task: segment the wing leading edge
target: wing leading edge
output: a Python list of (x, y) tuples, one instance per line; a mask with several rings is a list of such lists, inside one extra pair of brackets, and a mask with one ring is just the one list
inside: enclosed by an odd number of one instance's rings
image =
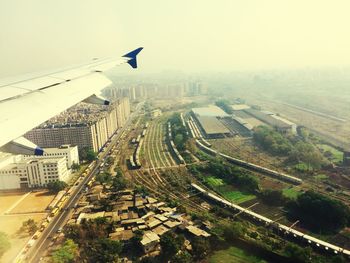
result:
[[(25, 141), (23, 140), (18, 140), (23, 134), (70, 107), (82, 101), (100, 104), (108, 104), (108, 102), (99, 97), (101, 90), (112, 83), (107, 77), (101, 73), (115, 66), (127, 63), (133, 68), (137, 68), (137, 61), (136, 57), (142, 49), (141, 47), (130, 52), (118, 59), (107, 59), (94, 61), (88, 64), (66, 70), (54, 72), (43, 76), (7, 84), (0, 87), (0, 150), (5, 151), (16, 148), (18, 150), (12, 153), (21, 153), (18, 141)], [(24, 143), (25, 152), (27, 155), (29, 146)], [(37, 153), (42, 153), (35, 148)], [(15, 143), (16, 147), (12, 147)]]

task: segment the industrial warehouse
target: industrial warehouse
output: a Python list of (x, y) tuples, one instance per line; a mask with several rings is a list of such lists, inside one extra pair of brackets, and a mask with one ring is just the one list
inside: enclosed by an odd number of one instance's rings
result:
[(222, 110), (216, 106), (208, 106), (210, 107), (197, 108), (193, 108), (191, 113), (199, 126), (205, 137), (213, 139), (216, 138), (222, 138), (226, 136), (232, 136), (232, 134), (228, 128), (224, 124), (220, 122), (219, 118), (223, 118), (229, 116)]
[(287, 133), (289, 132), (295, 134), (297, 126), (296, 124), (274, 113), (266, 111), (261, 111), (256, 109), (252, 109), (249, 105), (243, 104), (239, 104), (235, 105), (231, 105), (234, 114), (229, 115), (220, 108), (216, 106), (211, 105), (207, 107), (195, 108), (191, 109), (191, 114), (198, 128), (205, 138), (210, 139), (215, 139), (235, 136), (248, 137), (252, 136), (254, 128), (261, 125), (267, 125), (272, 127), (276, 130), (283, 133)]

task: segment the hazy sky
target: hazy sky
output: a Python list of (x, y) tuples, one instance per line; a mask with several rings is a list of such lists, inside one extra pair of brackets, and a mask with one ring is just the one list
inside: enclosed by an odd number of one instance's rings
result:
[(87, 61), (95, 57), (119, 55), (140, 46), (144, 46), (139, 63), (141, 72), (156, 72), (164, 70), (203, 71), (213, 70), (218, 71), (325, 66), (341, 66), (350, 64), (350, 0), (185, 0), (35, 0), (0, 0), (0, 77), (28, 72), (48, 69)]

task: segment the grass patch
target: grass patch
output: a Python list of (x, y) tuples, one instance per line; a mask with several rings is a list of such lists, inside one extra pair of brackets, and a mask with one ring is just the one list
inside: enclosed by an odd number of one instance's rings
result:
[(313, 177), (317, 180), (321, 180), (319, 181), (323, 180), (327, 180), (329, 177), (327, 175), (323, 174), (319, 174)]
[(210, 257), (209, 262), (210, 263), (226, 263), (230, 262), (241, 263), (266, 263), (268, 262), (239, 248), (235, 247), (228, 247), (230, 248), (224, 250), (220, 250), (216, 252)]
[(301, 193), (301, 192), (297, 190), (293, 187), (291, 188), (286, 188), (282, 190), (283, 195), (288, 198), (292, 199), (296, 199)]
[(317, 144), (317, 147), (324, 152), (328, 151), (332, 153), (333, 157), (330, 159), (334, 162), (336, 162), (341, 163), (343, 160), (343, 152), (340, 151), (333, 147), (326, 144)]
[(249, 194), (238, 191), (232, 186), (225, 183), (223, 179), (218, 178), (214, 176), (208, 176), (204, 178), (204, 179), (207, 185), (211, 187), (216, 191), (218, 192), (228, 200), (235, 203), (240, 203), (248, 201), (253, 199), (257, 197), (253, 194)]
[(206, 177), (205, 180), (207, 184), (213, 187), (221, 186), (225, 184), (224, 183), (222, 179), (214, 177), (215, 176), (208, 176), (210, 177)]
[(220, 192), (224, 197), (230, 201), (238, 204), (241, 203), (251, 200), (257, 197), (255, 195), (247, 194), (243, 193), (239, 191), (220, 191)]
[[(298, 171), (303, 172), (309, 171), (309, 168), (307, 164), (303, 162), (301, 162), (297, 164), (293, 167)], [(310, 168), (311, 170), (311, 167)]]

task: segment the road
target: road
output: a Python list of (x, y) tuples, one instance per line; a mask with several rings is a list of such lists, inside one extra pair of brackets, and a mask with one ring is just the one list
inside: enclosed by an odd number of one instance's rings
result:
[(85, 188), (87, 183), (96, 175), (99, 169), (99, 165), (104, 161), (112, 147), (117, 144), (127, 128), (138, 113), (143, 103), (139, 103), (136, 108), (136, 110), (132, 113), (127, 121), (124, 126), (118, 132), (113, 138), (111, 142), (108, 146), (104, 148), (105, 150), (101, 152), (99, 158), (96, 163), (91, 172), (80, 182), (58, 214), (54, 217), (48, 226), (27, 253), (26, 262), (33, 263), (39, 262), (41, 257), (42, 257), (52, 241), (50, 237), (52, 237), (59, 229), (63, 227), (69, 219), (72, 212), (72, 208), (77, 204), (80, 198), (84, 193), (83, 188)]

